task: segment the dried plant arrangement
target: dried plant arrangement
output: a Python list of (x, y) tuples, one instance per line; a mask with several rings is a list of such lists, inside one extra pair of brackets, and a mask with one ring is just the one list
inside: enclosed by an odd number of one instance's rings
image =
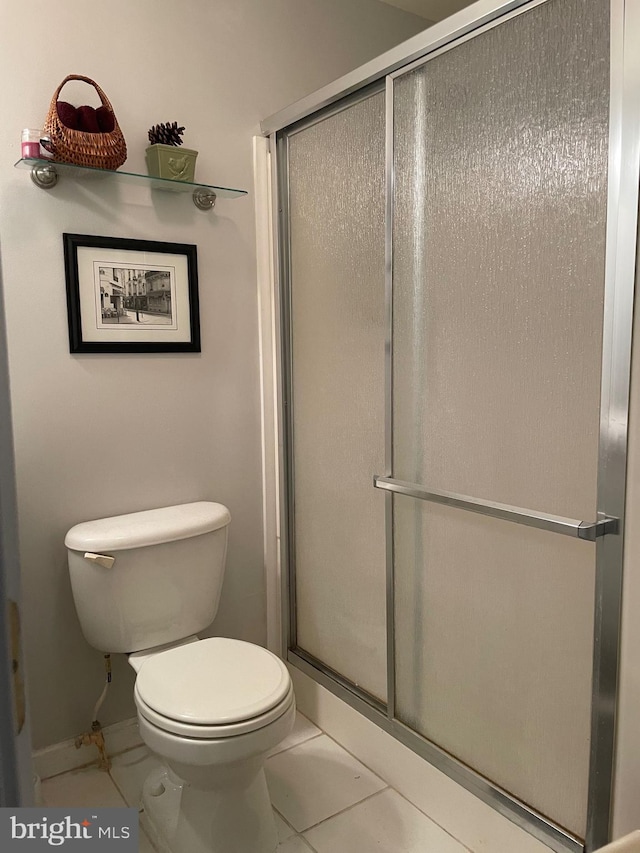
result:
[(186, 127), (180, 126), (176, 122), (158, 124), (151, 127), (148, 132), (148, 136), (150, 144), (162, 144), (174, 146), (179, 146), (183, 144), (182, 136)]
[(175, 121), (156, 124), (149, 129), (148, 136), (150, 144), (146, 151), (147, 168), (150, 175), (176, 181), (194, 182), (196, 160), (198, 151), (181, 147), (179, 151), (175, 150), (183, 144), (182, 136), (185, 130), (185, 126), (181, 126)]

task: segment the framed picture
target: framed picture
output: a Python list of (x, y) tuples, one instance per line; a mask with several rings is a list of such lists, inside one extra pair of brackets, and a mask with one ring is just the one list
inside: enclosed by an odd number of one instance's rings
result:
[(71, 353), (113, 353), (200, 352), (197, 253), (194, 245), (74, 234), (63, 233), (70, 346)]

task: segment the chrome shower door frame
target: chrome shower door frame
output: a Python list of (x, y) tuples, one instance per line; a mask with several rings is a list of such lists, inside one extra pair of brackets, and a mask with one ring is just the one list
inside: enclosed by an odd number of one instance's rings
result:
[(610, 830), (619, 654), (632, 318), (635, 285), (640, 165), (640, 63), (632, 59), (640, 39), (640, 10), (624, 0), (611, 0), (611, 54), (608, 197), (599, 456), (598, 465), (598, 523), (615, 518), (617, 533), (597, 537), (592, 710), (587, 830), (584, 842), (515, 798), (395, 719), (393, 531), (392, 489), (386, 493), (388, 703), (386, 707), (297, 647), (294, 552), (294, 491), (291, 360), (288, 136), (370, 95), (373, 83), (387, 81), (387, 111), (386, 309), (386, 469), (382, 480), (393, 476), (392, 400), (393, 396), (392, 345), (393, 324), (392, 237), (393, 207), (393, 79), (524, 11), (553, 0), (482, 0), (263, 122), (263, 132), (270, 135), (274, 157), (274, 226), (277, 246), (278, 314), (278, 416), (283, 448), (281, 475), (281, 554), (283, 570), (283, 650), (293, 664), (478, 797), (556, 851), (594, 851), (608, 842)]

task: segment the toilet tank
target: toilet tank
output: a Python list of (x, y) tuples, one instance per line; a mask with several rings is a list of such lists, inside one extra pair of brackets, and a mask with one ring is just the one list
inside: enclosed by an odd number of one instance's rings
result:
[(187, 637), (208, 627), (216, 616), (223, 579), (230, 512), (223, 505), (211, 502), (196, 502), (85, 522), (72, 527), (65, 537), (73, 596), (84, 636), (93, 647), (106, 653), (139, 651)]

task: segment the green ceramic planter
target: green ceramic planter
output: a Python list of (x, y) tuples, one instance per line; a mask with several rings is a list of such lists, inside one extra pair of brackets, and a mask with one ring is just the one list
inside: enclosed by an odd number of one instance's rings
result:
[(194, 150), (180, 147), (162, 144), (154, 144), (146, 148), (147, 169), (150, 176), (157, 177), (179, 181), (194, 182), (195, 178), (195, 165), (198, 152)]

